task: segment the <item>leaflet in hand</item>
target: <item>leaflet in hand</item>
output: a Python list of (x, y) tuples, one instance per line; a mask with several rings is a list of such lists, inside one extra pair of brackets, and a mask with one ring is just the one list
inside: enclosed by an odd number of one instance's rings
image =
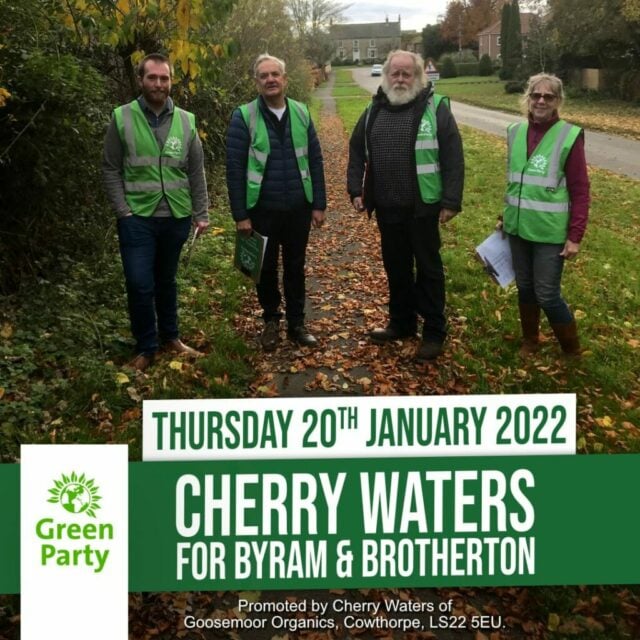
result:
[(475, 249), (477, 256), (484, 265), (487, 272), (496, 283), (505, 288), (515, 280), (515, 273), (513, 268), (512, 257), (508, 238), (500, 231), (495, 231), (479, 245)]

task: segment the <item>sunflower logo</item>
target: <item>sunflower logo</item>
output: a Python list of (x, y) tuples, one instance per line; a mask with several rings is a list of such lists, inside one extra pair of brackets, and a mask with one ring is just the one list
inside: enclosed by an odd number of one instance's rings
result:
[(90, 517), (95, 518), (95, 513), (101, 506), (97, 503), (102, 499), (98, 494), (99, 489), (95, 484), (95, 480), (86, 478), (85, 474), (78, 476), (75, 471), (68, 475), (63, 474), (59, 480), (54, 480), (54, 485), (49, 491), (53, 496), (47, 500), (51, 503), (59, 503), (64, 509), (70, 513), (77, 514), (84, 513)]

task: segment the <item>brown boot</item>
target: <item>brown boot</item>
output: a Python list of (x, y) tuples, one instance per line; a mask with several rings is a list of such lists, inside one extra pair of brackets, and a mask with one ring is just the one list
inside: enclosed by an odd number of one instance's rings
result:
[(137, 371), (143, 372), (147, 369), (153, 364), (154, 360), (154, 354), (150, 354), (140, 353), (134, 359), (129, 362), (126, 366)]
[(186, 345), (179, 339), (174, 339), (166, 342), (163, 346), (163, 350), (164, 350), (177, 355), (183, 355), (188, 357), (195, 358), (202, 357), (204, 354)]
[(572, 356), (580, 356), (580, 346), (577, 331), (577, 326), (575, 320), (573, 320), (569, 323), (557, 324), (551, 324), (554, 333), (559, 342), (564, 354)]
[(539, 348), (540, 337), (539, 335), (540, 313), (540, 308), (537, 304), (525, 303), (519, 303), (520, 320), (522, 331), (523, 339), (521, 347), (519, 351), (519, 356), (526, 357), (536, 352)]

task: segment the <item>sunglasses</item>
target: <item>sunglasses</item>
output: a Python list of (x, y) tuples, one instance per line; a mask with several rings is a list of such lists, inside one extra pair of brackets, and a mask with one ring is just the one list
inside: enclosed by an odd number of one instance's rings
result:
[(546, 102), (551, 102), (557, 98), (556, 94), (548, 93), (544, 93), (534, 92), (530, 94), (530, 98), (535, 102), (539, 101), (542, 98)]

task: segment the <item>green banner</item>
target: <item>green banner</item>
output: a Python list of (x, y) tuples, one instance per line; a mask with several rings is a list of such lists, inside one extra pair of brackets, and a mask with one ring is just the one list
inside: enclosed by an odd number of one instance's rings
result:
[[(150, 462), (129, 464), (130, 531), (129, 550), (129, 591), (312, 589), (379, 587), (472, 586), (576, 584), (640, 584), (640, 512), (634, 499), (640, 488), (640, 454), (627, 455), (466, 458), (346, 459), (221, 462)], [(0, 521), (0, 593), (19, 592), (19, 465), (0, 465), (3, 511)]]
[(628, 499), (640, 489), (640, 455), (576, 456), (420, 459), (145, 463), (131, 466), (130, 587), (132, 591), (457, 586), (640, 583), (640, 510)]
[(0, 594), (18, 593), (20, 585), (20, 493), (20, 467), (16, 464), (0, 464), (0, 495), (2, 499), (2, 515), (0, 519)]

